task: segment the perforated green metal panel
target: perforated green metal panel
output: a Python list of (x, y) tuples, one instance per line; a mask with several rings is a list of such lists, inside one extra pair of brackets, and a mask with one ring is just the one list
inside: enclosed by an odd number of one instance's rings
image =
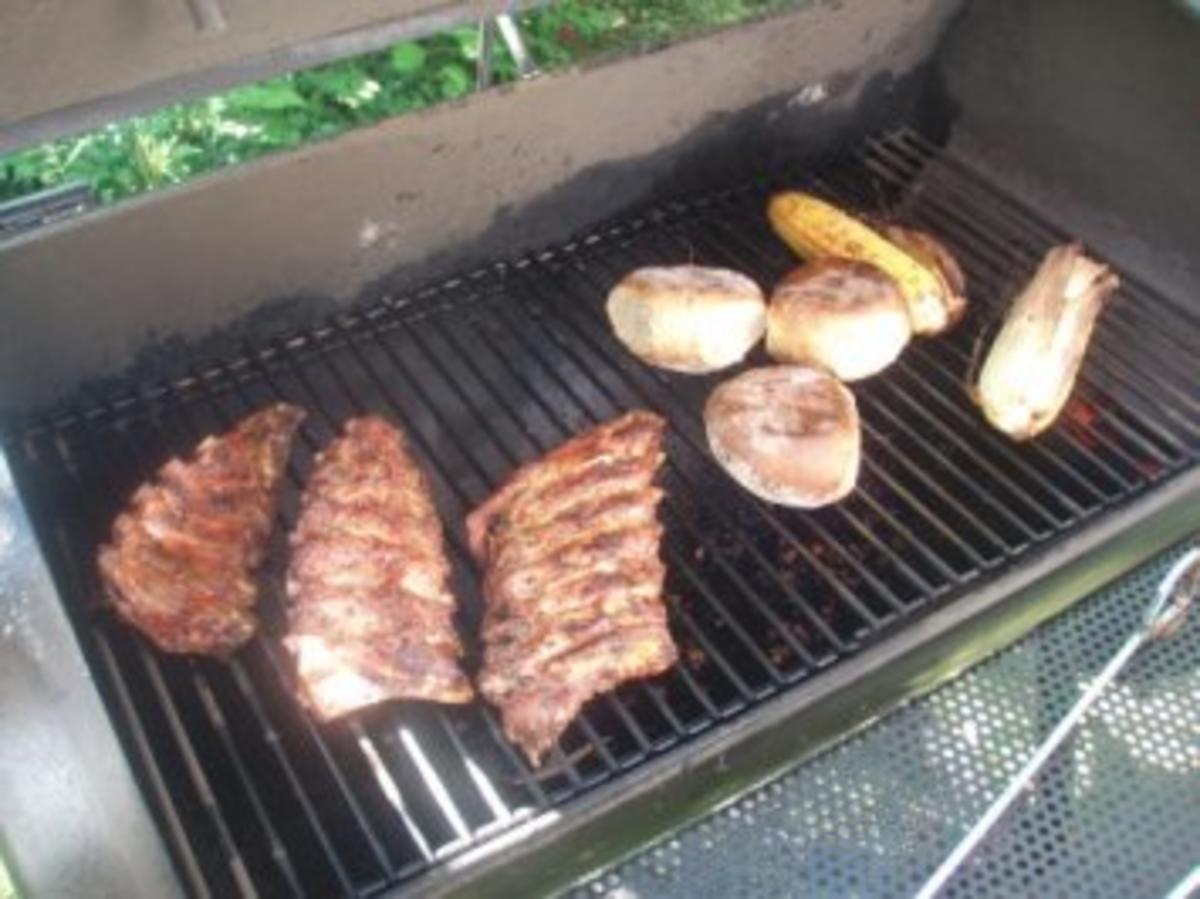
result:
[[(949, 685), (891, 715), (868, 730), (578, 889), (579, 897), (912, 896), (1130, 632), (1177, 550), (1139, 569)], [(947, 897), (1102, 896), (1166, 896), (1200, 861), (1200, 616), (1194, 613), (1178, 637), (1144, 649), (1042, 775), (1034, 790), (948, 885)]]

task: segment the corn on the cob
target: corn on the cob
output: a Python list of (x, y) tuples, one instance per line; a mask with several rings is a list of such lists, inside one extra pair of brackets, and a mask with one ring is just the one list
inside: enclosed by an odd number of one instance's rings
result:
[(1066, 403), (1086, 351), (1095, 322), (1108, 296), (1117, 288), (1120, 279), (1105, 266), (1085, 256), (1078, 242), (1050, 249), (1033, 278), (1015, 300), (981, 370), (975, 397), (989, 423), (1017, 441), (1032, 438), (1050, 426)]
[(834, 206), (813, 196), (798, 192), (786, 192), (774, 196), (769, 203), (768, 216), (775, 231), (795, 252), (807, 258), (844, 257), (872, 264), (894, 279), (905, 299), (914, 333), (921, 334), (937, 334), (953, 323), (950, 298), (946, 296), (945, 282), (940, 276), (863, 223)]

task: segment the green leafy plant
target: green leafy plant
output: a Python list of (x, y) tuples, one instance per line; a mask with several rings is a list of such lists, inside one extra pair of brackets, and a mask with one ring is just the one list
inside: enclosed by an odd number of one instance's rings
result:
[[(61, 139), (0, 158), (0, 202), (70, 182), (86, 182), (105, 203), (186, 180), (209, 171), (337, 135), (348, 130), (445, 101), (459, 99), (475, 90), (480, 29), (470, 25), (353, 58), (239, 87), (217, 96), (174, 106), (74, 137)], [(532, 56), (544, 70), (569, 65), (595, 54), (664, 43), (697, 28), (728, 24), (798, 0), (566, 0), (522, 13), (519, 19)], [(516, 65), (498, 41), (493, 62), (493, 81), (501, 83), (516, 78)]]

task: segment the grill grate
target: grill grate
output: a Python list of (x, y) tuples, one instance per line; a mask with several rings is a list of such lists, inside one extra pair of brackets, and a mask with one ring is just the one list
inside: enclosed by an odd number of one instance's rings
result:
[[(416, 875), (681, 744), (822, 670), (1192, 463), (1200, 449), (1200, 418), (1187, 374), (1200, 345), (1198, 320), (1130, 277), (1102, 321), (1072, 402), (1054, 431), (1028, 446), (1015, 446), (983, 426), (964, 389), (977, 333), (994, 321), (1048, 244), (1066, 236), (956, 160), (902, 131), (823, 164), (798, 181), (851, 207), (891, 211), (944, 237), (964, 262), (973, 303), (968, 321), (948, 338), (915, 342), (886, 374), (856, 387), (864, 426), (864, 461), (859, 488), (841, 505), (809, 514), (787, 513), (755, 501), (718, 472), (707, 455), (699, 409), (716, 379), (676, 377), (648, 368), (626, 354), (608, 333), (601, 302), (612, 282), (634, 265), (695, 260), (741, 268), (769, 285), (794, 263), (761, 215), (769, 185), (756, 184), (662, 207), (546, 253), (487, 268), (409, 297), (392, 298), (170, 383), (145, 384), (116, 396), (85, 392), (72, 407), (14, 435), (9, 452), (46, 553), (180, 872), (194, 894), (369, 895)], [(374, 410), (404, 423), (428, 471), (449, 532), (464, 634), (476, 633), (481, 604), (461, 529), (465, 516), (513, 467), (594, 423), (641, 405), (669, 417), (665, 546), (671, 619), (684, 661), (664, 677), (622, 688), (590, 703), (541, 771), (531, 771), (503, 739), (491, 709), (395, 705), (372, 710), (345, 724), (317, 728), (300, 711), (289, 690), (286, 662), (275, 639), (283, 628), (284, 539), (315, 452), (348, 416)], [(308, 408), (267, 569), (263, 636), (227, 663), (160, 656), (98, 606), (92, 555), (123, 498), (160, 462), (276, 397)]]

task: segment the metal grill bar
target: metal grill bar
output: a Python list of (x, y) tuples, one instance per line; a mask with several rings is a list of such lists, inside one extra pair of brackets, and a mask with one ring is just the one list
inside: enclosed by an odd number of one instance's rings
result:
[[(401, 355), (393, 347), (391, 341), (394, 335), (389, 333), (376, 332), (378, 345), (383, 348), (389, 359), (399, 370), (408, 372), (410, 380), (413, 376)], [(716, 713), (716, 709), (693, 681), (687, 680), (688, 686), (697, 696), (702, 697), (709, 707), (711, 713)], [(701, 641), (705, 639), (690, 617), (685, 615), (683, 619), (690, 633)], [(472, 507), (482, 498), (478, 498), (464, 505), (464, 511)], [(478, 469), (479, 463), (473, 459), (470, 453), (465, 453), (466, 458), (471, 459), (474, 466)], [(427, 395), (424, 399), (427, 407), (434, 408)], [(462, 443), (456, 440), (455, 444), (462, 453)], [(377, 381), (382, 384), (382, 380), (378, 376), (374, 375)], [(390, 395), (390, 391), (385, 388), (385, 395)], [(724, 669), (727, 675), (732, 671)], [(485, 472), (483, 476), (486, 481), (487, 476)], [(354, 339), (350, 338), (352, 347)]]
[[(310, 795), (291, 760), (282, 748), (278, 732), (271, 723), (259, 697), (259, 689), (239, 658), (229, 660), (229, 669), (253, 718), (259, 726), (263, 742), (274, 750), (274, 755), (302, 810), (303, 815), (330, 865), (343, 892), (353, 892), (354, 879), (342, 863), (329, 830), (323, 823), (315, 801)], [(356, 811), (359, 822), (383, 872), (390, 869), (382, 843), (367, 827), (324, 738), (305, 718), (310, 736), (316, 744), (342, 790), (347, 803)], [(155, 411), (147, 410), (164, 443), (172, 442), (174, 434), (186, 434), (194, 444), (201, 439), (205, 431), (194, 419), (186, 404), (178, 407), (179, 420), (173, 427), (163, 428)], [(262, 650), (272, 660), (272, 666), (282, 688), (287, 689), (288, 680), (284, 667), (277, 658), (275, 649), (262, 641)], [(130, 440), (126, 449), (138, 469), (145, 470), (151, 464), (138, 445)], [(218, 411), (216, 416), (219, 427), (227, 427), (235, 420)], [(286, 856), (276, 857), (281, 866), (292, 867)], [(271, 591), (264, 591), (264, 600), (275, 599)], [(199, 674), (193, 672), (193, 678), (199, 683)], [(254, 895), (251, 887), (245, 894)]]
[[(636, 369), (638, 365), (620, 357), (624, 355), (618, 343), (607, 332), (607, 325), (585, 296), (558, 277), (549, 281), (563, 297), (572, 297), (568, 308), (560, 309), (562, 320), (592, 351), (592, 356), (584, 366), (585, 371), (600, 371), (605, 366), (619, 368), (621, 377), (636, 400), (672, 416), (681, 438), (697, 457), (706, 457), (698, 414), (683, 415), (669, 396), (670, 388), (661, 383), (649, 388), (643, 385), (655, 379)], [(850, 588), (801, 540), (795, 539), (789, 529), (781, 525), (765, 504), (756, 503), (739, 494), (734, 501), (755, 508), (758, 521), (780, 534), (791, 549), (820, 575), (826, 585), (853, 606), (862, 621), (875, 618), (859, 604)], [(818, 631), (836, 651), (844, 649), (841, 638), (818, 616), (814, 617), (809, 605), (795, 593), (794, 589), (778, 576), (778, 566), (767, 561), (734, 521), (719, 508), (729, 501), (723, 496), (716, 506), (723, 524), (733, 527), (735, 538), (771, 573), (791, 600), (808, 616)], [(856, 563), (814, 519), (811, 526), (851, 567)], [(529, 294), (551, 303), (548, 293), (530, 283)], [(546, 328), (551, 327), (535, 315), (532, 319)], [(593, 282), (592, 290), (602, 290), (601, 286)], [(583, 325), (580, 315), (586, 316), (587, 323)]]
[[(1114, 330), (1122, 333), (1126, 339), (1148, 340), (1165, 351), (1162, 369), (1183, 377), (1188, 372), (1179, 366), (1187, 359), (1180, 353), (1192, 353), (1200, 349), (1195, 340), (1196, 319), (1185, 310), (1147, 288), (1139, 280), (1125, 274), (1123, 293), (1130, 302), (1115, 303), (1106, 313)], [(1066, 232), (1039, 218), (1014, 199), (1005, 197), (994, 203), (997, 213), (1014, 226), (1001, 248), (1027, 262), (1040, 258), (1043, 245), (1071, 239)], [(884, 158), (883, 170), (893, 172), (892, 178), (913, 175), (930, 157), (929, 149), (913, 150), (910, 145), (920, 146), (919, 139), (902, 133), (893, 139), (872, 144), (871, 151), (880, 154), (890, 150), (893, 156)], [(971, 202), (983, 193), (978, 176), (951, 157), (939, 158), (937, 164), (952, 170), (961, 177), (935, 181), (931, 193)], [(1182, 381), (1153, 379), (1159, 387), (1193, 410), (1197, 408), (1197, 400), (1178, 385), (1188, 383), (1185, 376)], [(1135, 307), (1150, 315), (1159, 325), (1144, 329), (1133, 316)], [(1110, 364), (1124, 367), (1117, 344), (1117, 353), (1105, 355)], [(1194, 418), (1181, 418), (1176, 422), (1194, 432), (1197, 427)], [(1150, 373), (1132, 371), (1125, 366), (1124, 371), (1146, 378)], [(984, 233), (988, 243), (996, 246), (995, 236)], [(1190, 342), (1183, 340), (1187, 335), (1194, 339)], [(1142, 423), (1153, 427), (1155, 421)]]
[[(304, 389), (309, 400), (321, 413), (324, 420), (331, 429), (336, 428), (337, 420), (326, 407), (319, 394), (309, 380), (303, 368), (291, 364), (291, 369)], [(411, 831), (418, 845), (429, 846), (425, 836), (408, 817), (406, 811), (401, 814), (405, 821), (405, 826)], [(276, 399), (287, 399), (287, 395), (280, 389), (278, 383), (267, 373), (266, 380)], [(535, 783), (529, 782), (530, 789), (541, 801), (545, 797)], [(352, 393), (346, 388), (347, 394), (356, 408), (356, 412), (360, 413), (364, 410), (357, 402)], [(466, 551), (460, 543), (456, 541), (455, 545), (460, 563)], [(359, 734), (361, 742), (369, 742), (365, 736)], [(317, 446), (315, 442), (310, 443), (315, 454)], [(336, 379), (337, 371), (331, 368)], [(450, 725), (445, 726), (450, 729)]]
[[(380, 386), (384, 396), (388, 397), (394, 408), (398, 408), (390, 391), (376, 370), (368, 361), (365, 355), (358, 346), (353, 334), (346, 330), (342, 329), (348, 344), (354, 351), (355, 358), (373, 381)], [(383, 336), (375, 332), (377, 343), (387, 351), (392, 359), (399, 366), (403, 365), (399, 358), (391, 350)], [(477, 500), (464, 502), (464, 511), (472, 506)], [(455, 442), (457, 447), (462, 451), (462, 443)], [(461, 551), (465, 554), (465, 548)]]
[[(1110, 463), (1107, 459), (1093, 451), (1091, 447), (1076, 438), (1075, 435), (1058, 430), (1048, 435), (1048, 439), (1056, 442), (1063, 437), (1070, 446), (1070, 452), (1076, 453), (1084, 458), (1089, 466), (1097, 469), (1110, 478), (1123, 488), (1128, 488), (1131, 484)], [(955, 360), (956, 367), (965, 375), (969, 373), (973, 363), (972, 355), (964, 348), (951, 341), (926, 341), (935, 352), (951, 355)], [(861, 202), (865, 202), (866, 198), (859, 188), (859, 183), (847, 176), (843, 176), (829, 182), (819, 179), (815, 183), (836, 196), (849, 196), (857, 198)], [(967, 257), (968, 270), (975, 274), (979, 274), (970, 263), (972, 258)], [(1103, 438), (1093, 432), (1093, 437), (1097, 439)]]
[[(878, 451), (885, 452), (898, 465), (956, 512), (966, 524), (993, 544), (993, 551), (1002, 545), (1000, 539), (991, 528), (955, 498), (951, 496), (914, 460), (903, 454), (897, 453), (882, 434), (864, 417), (864, 435), (874, 440)], [(984, 557), (973, 545), (966, 542), (952, 524), (929, 510), (925, 504), (900, 485), (899, 480), (887, 473), (888, 466), (879, 465), (868, 456), (865, 468), (908, 501), (916, 511), (968, 556), (976, 567), (988, 567), (996, 562), (996, 556)], [(744, 267), (748, 264), (748, 259), (730, 254), (726, 247), (698, 237), (692, 241), (697, 248), (702, 248), (707, 258), (726, 259), (732, 264)], [(932, 454), (939, 455), (936, 450)]]
[[(586, 405), (568, 379), (557, 372), (561, 369), (577, 372), (598, 372), (602, 361), (590, 366), (573, 353), (561, 334), (554, 333), (543, 317), (527, 307), (524, 322), (528, 328), (531, 324), (548, 339), (545, 347), (553, 346), (562, 353), (562, 362), (550, 362), (545, 349), (538, 350), (535, 344), (522, 337), (520, 323), (513, 325), (510, 310), (499, 309), (497, 316), (518, 341), (522, 341), (541, 357), (543, 366), (582, 409)], [(794, 637), (786, 624), (770, 606), (766, 605), (729, 562), (728, 558), (701, 535), (691, 522), (689, 516), (672, 508), (672, 515), (695, 541), (718, 560), (718, 565), (737, 587), (740, 595), (747, 598), (769, 623), (779, 636), (807, 667), (815, 666), (817, 661), (809, 649)], [(597, 390), (602, 394), (607, 407), (601, 415), (608, 415), (623, 405), (613, 390), (605, 385), (598, 376), (593, 375)], [(739, 545), (745, 548), (766, 571), (773, 569), (752, 544), (739, 536)], [(670, 470), (684, 483), (692, 487), (698, 486), (683, 467), (669, 460)], [(798, 606), (803, 604), (784, 581), (778, 580), (779, 586)], [(537, 284), (524, 283), (521, 292), (530, 296), (538, 296)], [(638, 400), (652, 407), (663, 408), (640, 393)], [(695, 443), (688, 434), (683, 437), (694, 450)], [(725, 524), (733, 523), (718, 509)], [(832, 640), (837, 638), (829, 631), (828, 635)]]
[[(511, 328), (506, 329), (515, 343), (521, 343), (531, 359), (536, 359), (542, 371), (527, 378), (511, 366), (502, 353), (494, 356), (509, 378), (517, 382), (527, 395), (534, 397), (538, 406), (559, 428), (564, 437), (577, 430), (541, 393), (545, 384), (557, 381), (566, 396), (570, 396), (585, 425), (592, 425), (613, 416), (620, 407), (614, 406), (598, 414), (591, 412), (586, 405), (558, 375), (553, 366), (547, 365), (533, 346), (522, 337), (520, 330)], [(719, 617), (727, 623), (748, 651), (777, 682), (783, 680), (778, 670), (724, 606), (711, 592), (675, 547), (668, 547), (669, 562), (680, 567), (689, 581), (697, 586)], [(487, 384), (499, 405), (517, 422), (519, 415), (493, 387), (496, 382), (475, 368), (475, 374), (481, 384)], [(754, 602), (756, 597), (737, 576), (735, 568), (725, 565), (725, 571), (732, 574), (742, 593), (749, 601)], [(471, 368), (475, 366), (470, 350), (461, 343), (457, 343), (456, 350)], [(683, 517), (676, 513), (674, 517), (694, 536), (696, 532), (683, 522)], [(495, 320), (507, 322), (503, 310), (498, 308)], [(479, 350), (486, 346), (484, 335), (479, 334)], [(664, 503), (671, 514), (675, 512), (669, 500)], [(544, 452), (549, 446), (543, 445), (538, 448)], [(561, 437), (552, 442), (561, 442)]]
[[(1014, 195), (998, 190), (980, 173), (951, 154), (943, 154), (917, 134), (907, 129), (901, 129), (889, 137), (872, 141), (869, 146), (895, 146), (916, 148), (909, 153), (927, 163), (936, 160), (938, 165), (954, 172), (955, 178), (945, 185), (957, 191), (968, 192), (986, 199), (993, 208), (1011, 227), (1011, 239), (1018, 243), (1023, 242), (1026, 235), (1035, 236), (1051, 243), (1071, 239), (1072, 235)], [(1169, 318), (1173, 322), (1156, 335), (1183, 352), (1194, 350), (1200, 342), (1200, 335), (1196, 330), (1200, 325), (1200, 316), (1195, 311), (1161, 294), (1134, 275), (1124, 273), (1124, 283), (1129, 291), (1154, 310), (1156, 318)]]
[[(1011, 293), (1014, 260), (1027, 266), (1040, 259), (1041, 250), (1031, 242), (1019, 237), (1000, 246), (993, 234), (983, 231), (955, 208), (939, 199), (938, 194), (948, 193), (944, 188), (923, 193), (920, 209), (914, 217), (936, 228), (951, 220), (956, 231), (969, 236), (970, 243), (987, 274), (986, 280), (991, 293), (1003, 298), (1007, 289)], [(1106, 351), (1093, 354), (1096, 370), (1108, 372), (1140, 401), (1139, 406), (1144, 409), (1147, 400), (1151, 408), (1161, 402), (1164, 389), (1171, 400), (1168, 405), (1173, 421), (1195, 433), (1196, 425), (1177, 410), (1173, 401), (1182, 393), (1174, 383), (1149, 380), (1145, 374), (1129, 366), (1109, 351), (1105, 339), (1097, 339), (1097, 346)], [(1163, 458), (1162, 452), (1153, 446), (1125, 420), (1128, 414), (1123, 407), (1115, 405), (1102, 411), (1121, 432), (1148, 452)], [(862, 161), (872, 172), (895, 184), (903, 171), (911, 177), (917, 174), (911, 161), (890, 159), (891, 170), (868, 156)], [(1179, 439), (1153, 421), (1146, 421), (1139, 417), (1136, 421), (1165, 443), (1169, 452), (1178, 452), (1183, 446)], [(1117, 316), (1113, 328), (1123, 331), (1125, 340), (1135, 338)], [(1100, 390), (1088, 371), (1083, 371), (1082, 380)], [(876, 151), (881, 157), (888, 151), (882, 144)]]
[[(951, 355), (949, 363), (936, 355), (946, 340), (930, 341), (916, 340), (906, 349), (904, 363), (910, 358), (925, 365), (914, 364), (911, 369), (906, 365), (895, 366), (899, 372), (912, 374), (925, 393), (938, 399), (943, 406), (959, 410), (960, 418), (975, 432), (979, 432), (979, 418), (973, 410), (962, 410), (960, 399), (965, 391), (962, 382), (955, 380), (951, 373), (960, 370), (969, 363), (969, 355), (961, 352)], [(986, 441), (989, 446), (1009, 459), (1015, 458), (1026, 468), (1034, 458), (1048, 462), (1058, 477), (1068, 479), (1077, 487), (1087, 492), (1090, 501), (1101, 501), (1105, 492), (1072, 466), (1050, 447), (1036, 442), (1030, 446), (1030, 451), (1022, 458), (1012, 445), (994, 433), (988, 432), (982, 435), (972, 433), (973, 439)], [(756, 232), (751, 239), (763, 264), (780, 274), (796, 262), (782, 245), (770, 239), (769, 230), (764, 223), (755, 223)], [(1078, 504), (1059, 486), (1051, 486), (1049, 481), (1042, 479), (1043, 483), (1061, 500), (1078, 509)], [(856, 193), (851, 195), (852, 202), (861, 202), (862, 196)]]
[[(322, 354), (321, 358), (330, 373), (349, 403), (355, 414), (362, 414), (367, 411), (357, 398), (354, 390), (342, 371), (328, 354)], [(553, 767), (564, 772), (574, 788), (578, 789), (586, 784), (586, 779), (579, 771), (568, 755), (564, 754), (556, 747), (553, 752), (557, 764)], [(486, 468), (480, 463), (466, 450), (465, 445), (456, 441), (456, 445), (463, 457), (470, 460), (485, 483), (491, 479)], [(420, 379), (413, 381), (424, 402), (432, 407), (432, 401), (428, 392), (420, 387)], [(466, 559), (467, 553), (460, 540), (456, 540), (455, 545), (461, 561)], [(333, 427), (336, 420), (322, 404), (322, 411)], [(464, 512), (471, 507), (472, 503), (464, 503)], [(362, 354), (357, 354), (358, 362), (362, 364)]]
[[(971, 278), (969, 322), (945, 338), (915, 341), (888, 373), (855, 385), (864, 424), (864, 467), (859, 486), (844, 503), (809, 514), (779, 509), (748, 496), (718, 470), (708, 454), (700, 409), (717, 378), (682, 378), (651, 369), (629, 355), (611, 333), (601, 306), (610, 286), (632, 266), (693, 260), (743, 269), (767, 286), (797, 262), (772, 233), (761, 212), (770, 184), (752, 184), (666, 205), (550, 250), (339, 316), (168, 383), (104, 395), (86, 391), (70, 406), (32, 423), (13, 442), (14, 471), (139, 775), (191, 891), (198, 895), (368, 895), (415, 878), (435, 865), (546, 819), (544, 813), (650, 762), (859, 652), (865, 646), (1072, 533), (1076, 527), (1188, 467), (1200, 453), (1200, 400), (1184, 377), (1200, 344), (1200, 321), (1131, 278), (1101, 322), (1072, 404), (1051, 434), (1019, 447), (986, 428), (966, 393), (975, 336), (1001, 309), (1047, 245), (1065, 236), (969, 168), (902, 132), (786, 179), (847, 205), (893, 212), (938, 234), (956, 249)], [(503, 736), (495, 712), (480, 701), (462, 709), (390, 704), (333, 726), (318, 726), (298, 707), (278, 639), (287, 621), (280, 583), (289, 529), (316, 453), (352, 414), (379, 413), (403, 424), (427, 470), (445, 524), (465, 635), (477, 633), (483, 603), (462, 528), (464, 518), (512, 469), (581, 430), (631, 407), (651, 407), (670, 420), (663, 509), (670, 615), (682, 662), (663, 677), (625, 686), (589, 704), (541, 769), (533, 771)], [(94, 604), (100, 588), (91, 558), (119, 504), (157, 465), (268, 401), (292, 401), (310, 410), (289, 471), (261, 605), (263, 634), (228, 662), (162, 657)], [(477, 665), (478, 647), (470, 638), (468, 665)]]

